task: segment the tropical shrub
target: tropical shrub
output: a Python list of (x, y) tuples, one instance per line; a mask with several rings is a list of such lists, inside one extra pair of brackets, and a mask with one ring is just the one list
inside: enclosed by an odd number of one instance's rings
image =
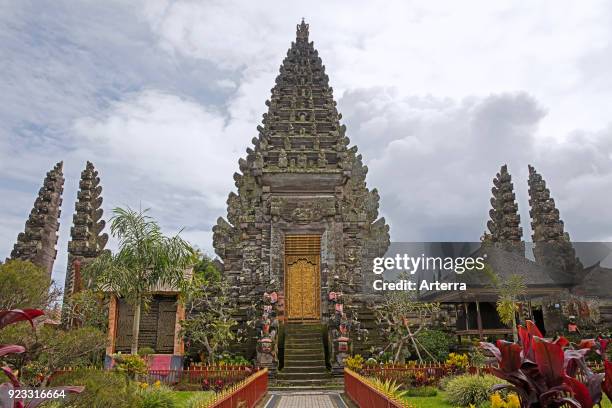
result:
[(422, 387), (432, 385), (435, 383), (436, 379), (434, 376), (429, 376), (423, 371), (413, 371), (408, 373), (403, 381), (406, 387), (406, 388), (415, 387)]
[(139, 393), (140, 399), (140, 403), (139, 408), (173, 408), (177, 405), (171, 389), (156, 382), (156, 383), (150, 386), (146, 383), (142, 383), (146, 385), (142, 387)]
[(445, 391), (447, 388), (449, 382), (455, 378), (457, 378), (453, 375), (449, 375), (442, 377), (438, 382), (438, 388), (443, 391)]
[(177, 391), (201, 391), (202, 389), (202, 384), (192, 382), (188, 377), (186, 378), (182, 378), (178, 383), (173, 386), (173, 389)]
[(489, 401), (490, 397), (493, 393), (492, 388), (499, 383), (499, 379), (491, 375), (471, 375), (467, 374), (456, 377), (449, 381), (446, 387), (447, 399), (450, 404), (454, 406), (467, 407), (471, 405), (478, 406)]
[(393, 354), (390, 352), (386, 351), (382, 353), (379, 358), (379, 361), (384, 364), (389, 363), (393, 361)]
[[(488, 343), (481, 343), (481, 347), (493, 354), (498, 362), (499, 368), (493, 369), (493, 374), (511, 384), (498, 385), (496, 389), (506, 388), (518, 394), (523, 408), (534, 406), (553, 408), (567, 406), (578, 408), (590, 408), (600, 403), (603, 390), (610, 398), (612, 394), (612, 363), (607, 360), (606, 351), (609, 340), (601, 339), (582, 340), (575, 349), (566, 338), (560, 337), (553, 341), (546, 340), (532, 321), (527, 321), (527, 327), (518, 326), (519, 344), (498, 340), (496, 344)], [(605, 373), (594, 373), (586, 364), (585, 357), (591, 350), (600, 355), (604, 363)]]
[(203, 380), (202, 385), (202, 390), (207, 391), (213, 391), (218, 392), (222, 390), (227, 386), (231, 384), (231, 382), (226, 380), (222, 378), (215, 378), (217, 379), (209, 378)]
[(64, 300), (62, 307), (62, 316), (65, 321), (74, 323), (78, 326), (83, 326), (92, 327), (106, 333), (108, 326), (109, 294), (100, 290), (84, 289), (72, 294), (69, 298)]
[(378, 363), (376, 359), (371, 357), (365, 361), (364, 366), (368, 368), (372, 368), (378, 365)]
[(221, 355), (218, 360), (219, 365), (225, 365), (246, 366), (250, 366), (252, 363), (243, 356), (238, 354), (234, 355), (226, 352)]
[(488, 358), (485, 356), (480, 348), (476, 348), (474, 351), (469, 354), (469, 361), (471, 366), (476, 367), (479, 371), (486, 365)]
[(192, 397), (187, 401), (186, 408), (206, 408), (210, 406), (215, 397), (214, 393), (201, 392)]
[(29, 261), (15, 260), (9, 260), (5, 263), (0, 265), (0, 296), (0, 310), (9, 310), (18, 308), (22, 309), (29, 308), (47, 309), (55, 301), (61, 296), (61, 292), (58, 288), (53, 286), (53, 282), (49, 280), (47, 272), (42, 268)]
[(469, 360), (467, 354), (450, 353), (444, 364), (451, 366), (454, 371), (465, 371), (469, 364)]
[(14, 344), (19, 345), (27, 349), (28, 353), (14, 354), (4, 358), (5, 362), (22, 373), (20, 380), (30, 386), (45, 385), (50, 375), (57, 370), (67, 366), (75, 367), (101, 364), (103, 360), (103, 353), (106, 340), (104, 333), (97, 329), (90, 327), (83, 327), (67, 331), (53, 326), (45, 325), (34, 330), (24, 325), (15, 325), (4, 330), (0, 334), (0, 344)]
[(86, 390), (76, 398), (72, 397), (67, 399), (65, 405), (71, 408), (110, 408), (137, 407), (140, 401), (138, 389), (135, 383), (129, 381), (124, 373), (115, 371), (83, 369), (78, 369), (53, 378), (50, 383), (53, 385), (74, 384), (84, 386)]
[[(449, 350), (454, 343), (454, 338), (444, 331), (432, 329), (424, 329), (416, 335), (416, 339), (421, 348), (428, 351), (425, 353), (421, 352), (422, 360), (436, 362), (445, 361), (449, 354)], [(415, 353), (414, 347), (410, 344), (409, 349), (414, 356)]]
[(363, 357), (361, 355), (357, 354), (357, 355), (347, 357), (345, 361), (345, 366), (350, 369), (354, 371), (359, 372), (363, 369), (363, 366), (365, 361)]
[[(8, 366), (4, 366), (0, 369), (8, 378), (10, 381), (0, 384), (0, 406), (7, 408), (15, 407), (16, 408), (34, 408), (50, 398), (39, 398), (26, 403), (21, 399), (9, 399), (9, 391), (14, 389), (23, 388), (24, 386), (18, 377), (16, 372)], [(12, 310), (0, 310), (0, 330), (9, 325), (24, 321), (28, 321), (34, 329), (34, 318), (44, 315), (43, 311), (35, 309), (14, 309)], [(0, 358), (10, 354), (21, 354), (26, 351), (25, 347), (19, 345), (9, 344), (0, 345)], [(47, 390), (56, 390), (65, 394), (74, 393), (79, 393), (83, 391), (83, 387), (73, 386), (67, 386), (53, 389), (47, 388)]]
[(137, 355), (145, 359), (151, 355), (155, 354), (155, 350), (153, 348), (146, 346), (145, 346), (138, 349)]
[(392, 380), (381, 380), (377, 378), (373, 377), (369, 379), (370, 385), (382, 393), (389, 397), (393, 399), (399, 400), (403, 399), (406, 395), (406, 391), (401, 390), (401, 385)]
[(115, 363), (115, 369), (119, 372), (125, 373), (128, 377), (133, 380), (139, 375), (143, 375), (147, 374), (147, 364), (145, 360), (138, 355), (131, 354), (129, 355), (118, 353), (113, 355), (113, 359)]

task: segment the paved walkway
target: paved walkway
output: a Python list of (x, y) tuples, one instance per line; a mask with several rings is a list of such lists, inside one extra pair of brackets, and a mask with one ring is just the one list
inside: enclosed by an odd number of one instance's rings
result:
[(304, 391), (284, 392), (270, 392), (271, 397), (264, 406), (264, 408), (347, 408), (347, 406), (342, 399), (339, 392), (327, 391)]

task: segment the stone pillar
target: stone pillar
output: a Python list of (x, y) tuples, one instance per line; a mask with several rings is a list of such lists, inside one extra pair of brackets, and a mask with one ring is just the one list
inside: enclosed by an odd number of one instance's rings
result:
[(477, 315), (477, 324), (478, 328), (479, 338), (481, 341), (483, 338), (483, 332), (482, 317), (481, 317), (479, 301), (476, 298), (475, 302)]
[(118, 310), (118, 299), (114, 294), (110, 294), (109, 308), (108, 323), (108, 342), (106, 350), (106, 355), (112, 355), (115, 350), (115, 343), (117, 326)]
[(177, 356), (184, 356), (184, 342), (182, 337), (180, 333), (181, 329), (181, 321), (185, 319), (185, 307), (182, 303), (178, 302), (177, 303), (176, 319), (175, 326), (175, 330), (174, 345), (173, 354)]

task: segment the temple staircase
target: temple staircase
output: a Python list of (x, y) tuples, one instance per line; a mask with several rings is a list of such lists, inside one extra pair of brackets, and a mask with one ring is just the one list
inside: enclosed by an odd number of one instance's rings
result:
[(297, 389), (330, 388), (332, 377), (326, 367), (325, 356), (321, 328), (320, 324), (304, 323), (288, 323), (285, 328), (284, 357), (284, 368), (277, 374), (276, 383), (272, 388), (281, 389)]

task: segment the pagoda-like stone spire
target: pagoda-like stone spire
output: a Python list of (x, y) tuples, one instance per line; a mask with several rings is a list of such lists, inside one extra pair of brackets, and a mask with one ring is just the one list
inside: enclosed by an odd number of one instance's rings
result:
[(327, 172), (340, 172), (349, 166), (344, 159), (349, 141), (345, 136), (345, 127), (340, 125), (341, 114), (338, 113), (331, 88), (322, 61), (312, 43), (308, 41), (309, 25), (303, 21), (297, 26), (296, 39), (292, 44), (280, 68), (270, 100), (265, 101), (269, 111), (263, 115), (262, 126), (258, 126), (259, 136), (253, 139), (255, 150), (247, 149), (248, 156), (246, 161), (241, 161), (241, 170), (251, 168), (254, 175), (258, 175), (262, 172), (306, 172), (310, 169)]
[(326, 286), (335, 276), (343, 285), (343, 293), (360, 292), (371, 289), (370, 281), (374, 276), (370, 271), (373, 258), (384, 254), (389, 245), (389, 227), (383, 218), (379, 218), (379, 193), (366, 186), (367, 169), (356, 146), (349, 147), (350, 140), (345, 136), (346, 127), (340, 124), (340, 119), (322, 60), (309, 37), (309, 25), (302, 21), (296, 28), (296, 35), (280, 67), (261, 125), (257, 127), (258, 135), (252, 139), (253, 145), (246, 150), (246, 157), (239, 159), (239, 171), (234, 174), (236, 192), (230, 193), (227, 202), (227, 217), (218, 219), (213, 229), (213, 247), (223, 263), (224, 273), (232, 287), (232, 295), (240, 305), (259, 298), (267, 290), (283, 290), (285, 234), (320, 234), (323, 257), (320, 261), (321, 285)]
[(108, 235), (101, 233), (105, 226), (105, 222), (102, 218), (103, 212), (101, 207), (103, 199), (101, 195), (102, 189), (98, 173), (91, 162), (87, 162), (85, 169), (81, 172), (81, 176), (73, 220), (73, 225), (71, 229), (71, 239), (68, 244), (68, 261), (65, 281), (64, 298), (65, 302), (69, 296), (83, 288), (84, 284), (81, 280), (80, 272), (83, 266), (100, 255), (108, 242)]
[(59, 162), (47, 174), (25, 226), (25, 231), (19, 234), (10, 258), (30, 261), (44, 269), (51, 278), (53, 266), (57, 253), (56, 246), (58, 238), (59, 220), (61, 209), (64, 179), (63, 174), (63, 163)]
[(532, 165), (528, 165), (529, 175), (528, 183), (529, 187), (531, 226), (533, 232), (532, 237), (534, 244), (534, 255), (537, 262), (552, 268), (554, 273), (553, 277), (561, 283), (575, 283), (582, 269), (582, 265), (577, 258), (568, 233), (564, 231), (564, 224), (560, 217), (559, 211), (556, 207), (554, 199), (550, 197), (550, 192), (541, 176)]
[(507, 165), (504, 164), (493, 180), (494, 185), (491, 191), (493, 196), (490, 201), (492, 208), (489, 212), (490, 218), (487, 224), (490, 233), (485, 235), (484, 241), (489, 242), (506, 250), (523, 254), (525, 246), (522, 237), (523, 232), (520, 226), (520, 217), (518, 213), (518, 206), (515, 200), (514, 186), (511, 180), (511, 176), (508, 172)]

